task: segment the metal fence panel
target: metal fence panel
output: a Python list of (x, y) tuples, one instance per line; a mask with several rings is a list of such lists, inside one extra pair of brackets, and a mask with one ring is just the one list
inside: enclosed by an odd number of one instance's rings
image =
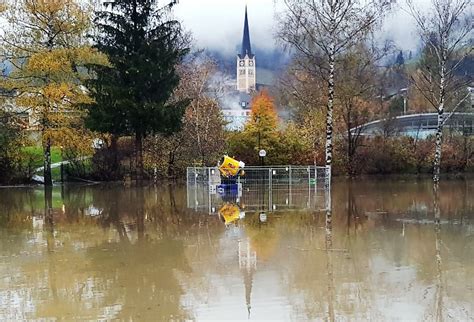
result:
[(220, 205), (224, 203), (237, 203), (244, 206), (248, 210), (258, 210), (273, 211), (307, 209), (315, 209), (320, 210), (324, 208), (327, 195), (325, 187), (326, 167), (304, 166), (278, 166), (276, 167), (245, 167), (245, 175), (232, 182), (239, 184), (239, 193), (233, 194), (218, 194), (217, 187), (222, 183), (226, 183), (226, 179), (221, 177), (217, 167), (188, 167), (187, 172), (187, 195), (188, 207), (197, 210), (216, 213)]

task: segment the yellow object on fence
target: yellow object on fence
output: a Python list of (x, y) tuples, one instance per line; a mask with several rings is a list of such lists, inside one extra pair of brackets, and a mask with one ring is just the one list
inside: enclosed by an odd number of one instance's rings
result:
[(245, 165), (243, 162), (239, 161), (236, 160), (226, 155), (219, 161), (218, 168), (222, 175), (222, 176), (227, 177), (234, 177), (238, 175), (240, 171)]

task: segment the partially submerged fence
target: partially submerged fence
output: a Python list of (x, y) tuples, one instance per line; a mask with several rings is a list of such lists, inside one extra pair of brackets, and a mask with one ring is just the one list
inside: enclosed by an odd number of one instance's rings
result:
[[(297, 185), (318, 186), (324, 184), (327, 177), (326, 167), (317, 166), (274, 166), (270, 167), (248, 167), (244, 168), (245, 174), (237, 179), (244, 186), (259, 185), (265, 185), (272, 189), (276, 189), (290, 185)], [(224, 183), (217, 167), (187, 167), (187, 184), (206, 184), (210, 185)]]
[(239, 190), (234, 193), (225, 193), (219, 190), (222, 184), (229, 183), (226, 179), (221, 177), (217, 167), (188, 167), (187, 172), (187, 207), (216, 214), (220, 205), (230, 202), (244, 205), (247, 210), (272, 211), (286, 210), (313, 209), (319, 210), (324, 208), (327, 189), (325, 187), (327, 176), (326, 168), (313, 166), (277, 166), (275, 167), (246, 167), (244, 175), (233, 181)]

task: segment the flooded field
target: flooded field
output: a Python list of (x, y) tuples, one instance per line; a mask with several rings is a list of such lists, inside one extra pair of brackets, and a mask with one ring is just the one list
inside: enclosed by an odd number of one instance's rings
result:
[(440, 188), (440, 221), (434, 218), (432, 185), (429, 180), (382, 181), (359, 180), (354, 182), (340, 181), (333, 184), (330, 204), (324, 191), (288, 186), (270, 192), (265, 186), (256, 186), (236, 198), (228, 198), (207, 190), (190, 189), (184, 185), (137, 188), (127, 188), (115, 185), (78, 185), (58, 186), (46, 192), (40, 187), (0, 189), (0, 320), (82, 320), (111, 319), (144, 321), (193, 320), (396, 320), (434, 320), (473, 321), (474, 314), (474, 181), (444, 181)]

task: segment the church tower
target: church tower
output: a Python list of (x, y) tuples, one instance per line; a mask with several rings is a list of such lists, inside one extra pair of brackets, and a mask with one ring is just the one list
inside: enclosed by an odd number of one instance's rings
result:
[(241, 92), (249, 93), (256, 89), (256, 68), (255, 55), (251, 52), (251, 47), (249, 29), (248, 22), (247, 9), (246, 5), (245, 12), (244, 25), (241, 52), (237, 56), (237, 90)]

